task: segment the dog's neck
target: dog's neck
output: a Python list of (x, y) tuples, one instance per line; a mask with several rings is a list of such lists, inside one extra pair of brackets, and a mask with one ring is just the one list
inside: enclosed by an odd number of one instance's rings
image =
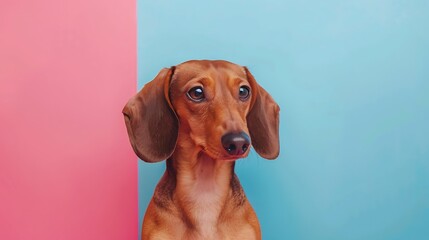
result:
[[(219, 219), (225, 214), (233, 210), (245, 201), (245, 196), (237, 177), (234, 172), (234, 168), (235, 162), (231, 161), (216, 160), (211, 158), (202, 152), (197, 152), (181, 151), (180, 147), (175, 150), (175, 154), (167, 162), (167, 170), (162, 181), (164, 186), (169, 186), (171, 201), (175, 202), (174, 206), (178, 206), (174, 211), (178, 213), (188, 225), (202, 235), (211, 234), (215, 227), (220, 224)], [(183, 155), (182, 152), (186, 152), (188, 156)]]
[(234, 162), (227, 162), (220, 160), (215, 160), (204, 154), (198, 154), (196, 158), (186, 160), (184, 159), (174, 159), (176, 165), (177, 173), (176, 177), (177, 183), (176, 181), (177, 186), (176, 191), (183, 191), (183, 196), (193, 192), (200, 193), (193, 197), (201, 198), (202, 196), (216, 193), (221, 194), (226, 194), (230, 187), (231, 179), (234, 173)]

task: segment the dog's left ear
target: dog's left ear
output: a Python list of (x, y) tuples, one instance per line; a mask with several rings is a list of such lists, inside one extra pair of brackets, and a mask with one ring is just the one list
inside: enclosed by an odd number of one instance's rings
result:
[(247, 122), (251, 138), (252, 145), (258, 154), (264, 158), (269, 159), (274, 159), (278, 157), (280, 149), (279, 138), (279, 114), (280, 108), (270, 95), (258, 84), (248, 69), (244, 67), (247, 77), (252, 89), (251, 90), (252, 97), (251, 102), (251, 108), (247, 116)]
[(176, 145), (178, 133), (178, 121), (169, 99), (169, 91), (170, 81), (175, 68), (171, 67), (162, 69), (155, 78), (144, 86), (142, 90), (129, 100), (123, 110), (124, 117), (131, 145), (139, 158), (147, 162), (157, 162), (169, 158), (172, 154)]

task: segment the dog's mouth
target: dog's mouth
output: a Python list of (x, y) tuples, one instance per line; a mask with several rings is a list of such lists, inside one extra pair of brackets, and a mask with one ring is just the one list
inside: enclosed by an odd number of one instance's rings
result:
[(231, 155), (223, 151), (218, 151), (213, 148), (207, 147), (203, 147), (202, 152), (211, 158), (215, 160), (226, 161), (235, 161), (239, 159), (247, 157), (249, 151), (244, 152), (243, 154), (237, 155)]

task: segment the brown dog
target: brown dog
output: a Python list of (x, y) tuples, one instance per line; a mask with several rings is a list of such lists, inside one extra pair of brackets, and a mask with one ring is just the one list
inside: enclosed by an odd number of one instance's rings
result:
[(157, 186), (144, 218), (142, 232), (142, 239), (185, 239), (237, 239), (244, 240), (261, 239), (260, 227), (255, 212), (247, 200), (239, 181), (234, 172), (234, 160), (246, 157), (251, 144), (259, 155), (267, 159), (275, 159), (279, 153), (279, 107), (265, 90), (257, 84), (247, 68), (225, 61), (192, 60), (168, 69), (164, 69), (135, 96), (128, 102), (123, 111), (131, 144), (138, 157), (147, 162), (156, 162), (166, 159), (166, 171)]

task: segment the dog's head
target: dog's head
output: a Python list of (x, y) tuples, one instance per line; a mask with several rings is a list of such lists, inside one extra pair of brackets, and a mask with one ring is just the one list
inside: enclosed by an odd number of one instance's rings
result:
[(173, 154), (179, 139), (186, 142), (214, 159), (233, 160), (247, 156), (251, 145), (259, 155), (267, 159), (275, 159), (279, 153), (279, 107), (268, 93), (261, 87), (257, 83), (247, 68), (225, 61), (194, 60), (183, 63), (177, 66), (161, 70), (159, 74), (128, 102), (123, 110), (130, 141), (137, 156), (147, 162), (157, 162), (168, 158)]

